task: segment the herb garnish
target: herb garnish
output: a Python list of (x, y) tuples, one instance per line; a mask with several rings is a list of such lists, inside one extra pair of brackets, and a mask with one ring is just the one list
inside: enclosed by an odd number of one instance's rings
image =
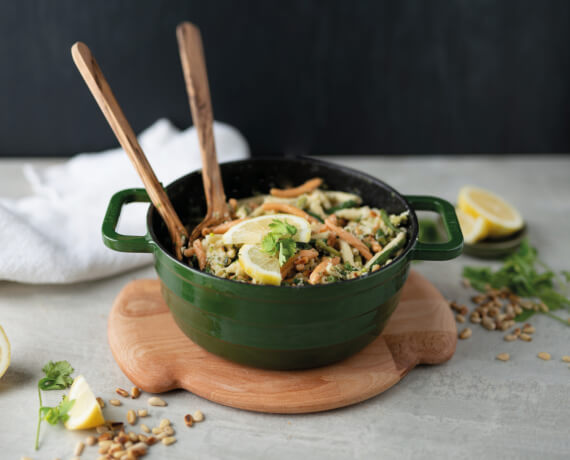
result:
[[(505, 259), (501, 268), (494, 272), (488, 267), (464, 267), (463, 276), (468, 279), (473, 287), (480, 291), (485, 291), (487, 285), (497, 289), (504, 287), (509, 288), (512, 292), (521, 297), (539, 298), (550, 310), (543, 313), (570, 327), (570, 322), (550, 312), (564, 308), (570, 309), (570, 299), (566, 297), (569, 279), (569, 272), (563, 270), (562, 275), (566, 278), (566, 282), (552, 270), (538, 259), (537, 250), (530, 245), (527, 239), (523, 239), (519, 250)], [(523, 321), (534, 314), (535, 310), (526, 310), (515, 318), (516, 321)], [(555, 289), (555, 279), (560, 290), (563, 290), (564, 294)], [(539, 273), (537, 266), (541, 267), (545, 270)]]
[(41, 392), (42, 391), (67, 389), (73, 382), (71, 375), (75, 369), (66, 361), (61, 361), (53, 362), (51, 361), (41, 369), (46, 374), (38, 383), (38, 393), (40, 406), (38, 414), (38, 422), (36, 435), (35, 448), (37, 451), (39, 444), (40, 425), (42, 420), (46, 420), (50, 424), (54, 425), (61, 421), (65, 422), (69, 418), (68, 413), (74, 403), (74, 400), (70, 401), (65, 396), (60, 404), (55, 407), (51, 407), (43, 406)]
[(280, 266), (284, 265), (287, 260), (295, 254), (296, 250), (296, 244), (292, 237), (297, 233), (297, 228), (294, 226), (287, 223), (286, 220), (282, 221), (275, 218), (269, 225), (271, 231), (264, 236), (261, 243), (261, 246), (264, 251), (272, 255), (278, 255)]

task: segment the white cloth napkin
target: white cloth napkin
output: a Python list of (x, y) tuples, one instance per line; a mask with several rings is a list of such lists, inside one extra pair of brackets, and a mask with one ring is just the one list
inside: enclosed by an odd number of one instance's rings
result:
[[(143, 186), (125, 152), (120, 147), (104, 152), (78, 155), (63, 164), (39, 170), (27, 165), (24, 172), (32, 187), (33, 195), (20, 199), (0, 199), (0, 279), (29, 283), (68, 283), (105, 277), (150, 263), (153, 257), (149, 254), (129, 254), (116, 252), (103, 245), (101, 234), (101, 225), (110, 197), (120, 189)], [(201, 162), (196, 131), (192, 127), (182, 132), (165, 119), (160, 119), (139, 136), (139, 141), (160, 181), (166, 185), (177, 178), (201, 167)], [(248, 158), (249, 150), (246, 140), (235, 128), (215, 121), (214, 132), (219, 162)], [(118, 230), (123, 234), (141, 235), (146, 233), (145, 215), (148, 204), (130, 204), (124, 208)]]

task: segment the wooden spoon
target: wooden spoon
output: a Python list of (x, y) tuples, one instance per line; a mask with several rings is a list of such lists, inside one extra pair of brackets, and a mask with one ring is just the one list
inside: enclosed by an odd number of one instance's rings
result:
[(178, 260), (182, 260), (182, 252), (188, 241), (188, 232), (181, 222), (172, 204), (153, 171), (131, 127), (123, 113), (109, 85), (95, 59), (87, 46), (83, 43), (77, 42), (71, 48), (73, 60), (113, 131), (120, 144), (126, 152), (140, 177), (152, 202), (166, 223)]
[(203, 228), (214, 226), (230, 218), (230, 213), (226, 201), (219, 165), (217, 159), (213, 130), (213, 114), (204, 55), (201, 36), (199, 29), (189, 22), (183, 22), (177, 26), (176, 32), (185, 81), (190, 104), (192, 117), (198, 136), (202, 160), (202, 175), (207, 205), (207, 213), (205, 218), (192, 232), (190, 238), (191, 242), (200, 235)]

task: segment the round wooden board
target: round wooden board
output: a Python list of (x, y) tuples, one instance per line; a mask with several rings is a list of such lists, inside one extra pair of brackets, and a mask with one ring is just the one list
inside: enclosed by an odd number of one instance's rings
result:
[(146, 392), (159, 393), (178, 388), (185, 389), (214, 402), (246, 410), (275, 413), (304, 413), (322, 411), (350, 405), (368, 399), (390, 388), (418, 364), (438, 364), (449, 360), (455, 351), (457, 340), (457, 331), (453, 315), (445, 299), (429, 281), (412, 270), (403, 290), (401, 301), (381, 336), (356, 355), (337, 364), (308, 370), (294, 371), (276, 371), (259, 369), (236, 364), (214, 355), (195, 344), (179, 330), (160, 294), (159, 280), (136, 280), (125, 286), (116, 299), (109, 317), (108, 336), (111, 349), (117, 363), (131, 381)]

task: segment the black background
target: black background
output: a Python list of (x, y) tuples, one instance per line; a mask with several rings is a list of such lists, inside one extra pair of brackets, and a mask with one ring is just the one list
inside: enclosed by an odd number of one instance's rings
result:
[(0, 155), (65, 155), (117, 145), (110, 130), (73, 64), (69, 49), (76, 40), (84, 41), (91, 48), (137, 133), (160, 117), (168, 117), (181, 128), (191, 123), (177, 50), (174, 26), (185, 19), (195, 23), (202, 29), (216, 119), (235, 125), (245, 134), (255, 154), (514, 153), (570, 151), (570, 1), (562, 0), (325, 1), (321, 0), (255, 1), (59, 0), (0, 1)]

